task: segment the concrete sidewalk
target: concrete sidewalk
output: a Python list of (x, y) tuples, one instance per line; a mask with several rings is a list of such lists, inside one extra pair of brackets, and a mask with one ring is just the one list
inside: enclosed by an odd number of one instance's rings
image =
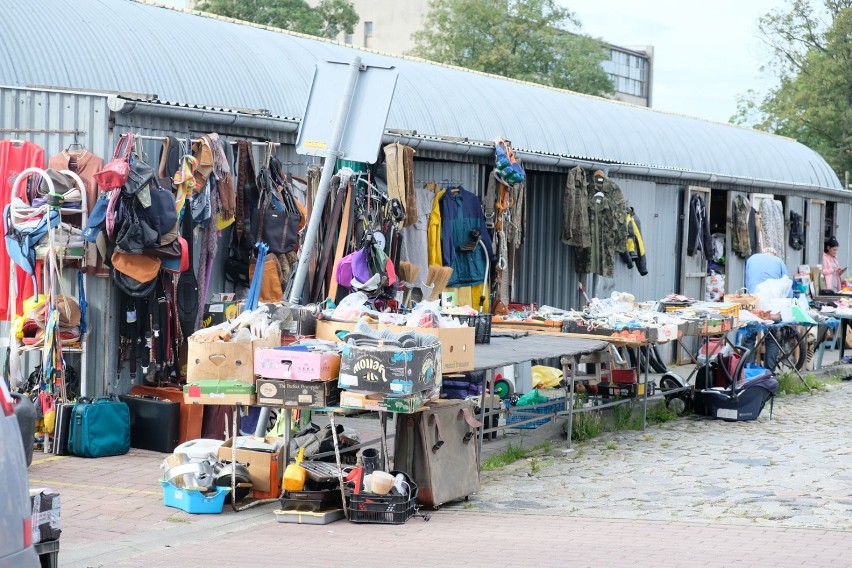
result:
[[(828, 518), (852, 518), (852, 480), (848, 429), (841, 428), (852, 411), (852, 385), (844, 383), (831, 392), (778, 399), (770, 429), (766, 411), (758, 422), (733, 424), (688, 417), (644, 432), (619, 432), (576, 445), (577, 451), (565, 456), (557, 422), (537, 430), (513, 431), (483, 446), (484, 457), (501, 451), (510, 442), (533, 446), (545, 437), (555, 440), (550, 455), (540, 456), (541, 473), (534, 472), (529, 459), (500, 470), (484, 473), (482, 490), (467, 503), (450, 504), (432, 513), (428, 523), (416, 518), (403, 525), (359, 525), (343, 521), (324, 526), (302, 526), (277, 523), (273, 514), (277, 501), (234, 513), (228, 504), (220, 515), (191, 515), (163, 505), (159, 465), (165, 454), (133, 449), (124, 456), (95, 459), (37, 454), (29, 471), (31, 487), (49, 487), (61, 493), (62, 519), (60, 567), (213, 565), (217, 568), (305, 564), (430, 566), (518, 566), (533, 561), (542, 566), (842, 566), (852, 546), (852, 524), (771, 522), (773, 511), (790, 501), (803, 510), (828, 511)], [(767, 522), (752, 520), (732, 502), (730, 516), (704, 514), (700, 501), (723, 489), (716, 484), (709, 495), (700, 484), (688, 483), (672, 489), (670, 481), (722, 475), (751, 478), (762, 484), (779, 484), (784, 488), (780, 498), (753, 491), (742, 498), (753, 505), (768, 504)], [(771, 463), (763, 458), (753, 471), (750, 455), (774, 445), (805, 456), (795, 467), (779, 470), (783, 479), (761, 467)], [(662, 521), (643, 510), (656, 491), (681, 498), (665, 502), (669, 514)], [(689, 458), (696, 443), (715, 432), (722, 442)], [(377, 433), (377, 419), (349, 418), (366, 435)], [(739, 465), (737, 470), (718, 470), (728, 459)], [(731, 431), (744, 435), (735, 446), (728, 442)], [(737, 482), (727, 476), (721, 485)]]

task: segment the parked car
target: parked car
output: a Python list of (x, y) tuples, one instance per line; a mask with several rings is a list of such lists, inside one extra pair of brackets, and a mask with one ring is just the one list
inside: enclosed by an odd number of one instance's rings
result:
[(0, 378), (0, 480), (4, 480), (0, 494), (0, 568), (39, 568), (40, 562), (32, 543), (32, 522), (26, 459), (21, 440), (21, 433), (15, 413), (15, 403), (4, 380)]

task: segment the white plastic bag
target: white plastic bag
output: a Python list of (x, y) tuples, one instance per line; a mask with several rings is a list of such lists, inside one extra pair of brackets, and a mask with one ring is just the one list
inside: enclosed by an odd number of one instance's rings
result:
[(760, 309), (772, 309), (765, 304), (772, 304), (772, 300), (786, 299), (791, 297), (792, 286), (793, 282), (789, 277), (785, 276), (778, 279), (769, 279), (762, 282), (755, 287), (754, 294), (758, 296)]

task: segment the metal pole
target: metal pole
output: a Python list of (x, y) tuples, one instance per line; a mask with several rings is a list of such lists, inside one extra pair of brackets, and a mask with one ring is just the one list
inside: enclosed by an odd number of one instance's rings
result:
[[(333, 175), (339, 155), (339, 146), (342, 139), (357, 84), (358, 75), (361, 69), (361, 58), (356, 56), (350, 63), (350, 73), (343, 91), (333, 132), (327, 148), (328, 154), (325, 159), (318, 188), (304, 241), (300, 250), (298, 265), (291, 289), (290, 302), (301, 306), (302, 300), (302, 295), (310, 258), (315, 247), (320, 223), (321, 212), (324, 208), (329, 191), (328, 185)], [(266, 432), (265, 426), (271, 410), (267, 407), (263, 407), (255, 431), (255, 436), (264, 436)]]
[(361, 67), (361, 58), (356, 56), (350, 63), (350, 73), (345, 87), (342, 92), (340, 104), (333, 132), (327, 148), (328, 154), (325, 159), (313, 208), (315, 214), (311, 215), (299, 258), (298, 266), (291, 291), (290, 302), (294, 304), (301, 304), (301, 297), (308, 268), (309, 261), (316, 243), (320, 220), (320, 215), (315, 213), (323, 210), (329, 191), (328, 184), (333, 175), (339, 153), (339, 146), (342, 139)]

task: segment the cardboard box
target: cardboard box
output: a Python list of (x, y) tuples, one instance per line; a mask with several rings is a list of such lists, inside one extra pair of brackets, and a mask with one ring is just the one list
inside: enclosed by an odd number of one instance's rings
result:
[(329, 379), (320, 381), (306, 381), (286, 379), (269, 379), (259, 378), (256, 385), (258, 406), (287, 407), (308, 407), (319, 408), (337, 406), (340, 400), (340, 390), (338, 383), (337, 376)]
[(340, 387), (362, 391), (377, 392), (399, 396), (412, 394), (441, 387), (442, 382), (441, 360), (442, 350), (440, 345), (425, 347), (403, 348), (393, 346), (375, 347), (344, 345), (342, 349), (339, 382)]
[[(284, 468), (283, 464), (285, 447), (282, 443), (277, 451), (270, 452), (240, 447), (240, 444), (255, 440), (253, 436), (238, 438), (236, 457), (238, 463), (247, 464), (247, 468), (253, 484), (252, 496), (257, 499), (277, 499), (280, 495), (280, 483)], [(235, 438), (229, 438), (218, 449), (218, 460), (230, 462), (232, 459), (232, 446)], [(275, 443), (276, 438), (268, 437), (266, 443), (271, 444)]]
[[(447, 328), (415, 328), (400, 326), (392, 326), (381, 324), (370, 324), (377, 329), (389, 329), (395, 332), (401, 332), (414, 330), (421, 333), (437, 336), (442, 343), (442, 372), (450, 373), (470, 371), (474, 369), (475, 329), (471, 327)], [(352, 332), (358, 322), (339, 322), (331, 320), (318, 320), (316, 328), (316, 338), (331, 341), (342, 341), (335, 335), (339, 332)]]
[(202, 328), (210, 327), (236, 318), (239, 314), (241, 310), (241, 302), (236, 301), (233, 293), (221, 293), (212, 295), (210, 303), (205, 304), (201, 325)]
[(300, 381), (308, 381), (325, 380), (338, 377), (340, 365), (340, 357), (339, 353), (312, 351), (307, 345), (257, 349), (254, 355), (254, 373), (260, 377), (272, 379), (284, 379)]
[(382, 411), (409, 414), (413, 413), (427, 402), (438, 397), (438, 391), (427, 391), (404, 396), (388, 396), (382, 393), (345, 390), (341, 392), (340, 401), (340, 407), (363, 410)]
[(233, 380), (200, 380), (187, 383), (184, 387), (184, 404), (227, 405), (233, 406), (238, 404), (249, 405), (254, 405), (256, 401), (255, 390), (255, 385)]
[(255, 380), (254, 367), (254, 350), (260, 348), (270, 348), (280, 346), (280, 333), (275, 333), (269, 337), (248, 342), (200, 342), (190, 337), (188, 341), (187, 374), (187, 382), (193, 382), (203, 380), (234, 380), (246, 383), (253, 384)]
[(61, 536), (60, 494), (47, 488), (32, 488), (30, 492), (32, 519), (31, 531), (33, 544), (57, 539)]

